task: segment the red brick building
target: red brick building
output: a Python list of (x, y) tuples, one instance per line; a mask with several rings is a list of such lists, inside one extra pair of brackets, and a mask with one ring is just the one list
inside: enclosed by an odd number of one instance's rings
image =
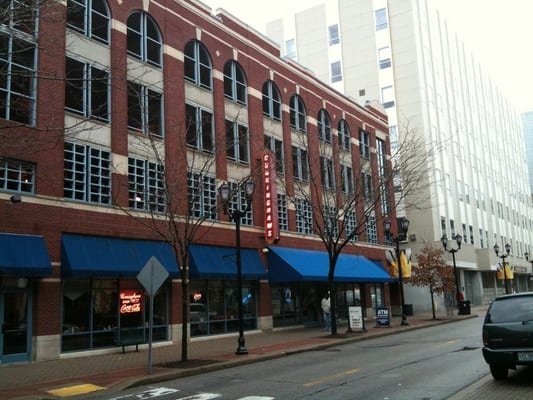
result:
[[(10, 14), (0, 27), (1, 44), (0, 97), (0, 321), (4, 321), (0, 351), (0, 363), (29, 360), (42, 360), (97, 350), (116, 351), (121, 340), (119, 332), (133, 331), (145, 338), (150, 298), (136, 276), (153, 255), (169, 275), (153, 299), (153, 339), (164, 344), (180, 343), (182, 327), (190, 328), (191, 337), (238, 331), (238, 304), (242, 301), (245, 329), (268, 329), (280, 326), (321, 324), (320, 299), (327, 290), (328, 264), (322, 236), (354, 236), (342, 251), (335, 278), (338, 319), (346, 318), (347, 306), (363, 304), (366, 311), (390, 303), (384, 263), (384, 232), (380, 220), (396, 218), (388, 202), (393, 183), (380, 184), (383, 171), (390, 168), (390, 149), (386, 116), (379, 108), (363, 106), (331, 89), (299, 65), (280, 58), (277, 46), (231, 15), (215, 15), (199, 1), (141, 1), (69, 0), (63, 5), (54, 1), (32, 14), (13, 1)], [(218, 190), (225, 181), (240, 195), (231, 199), (230, 210), (243, 210), (247, 203), (240, 187), (248, 180), (256, 183), (250, 209), (239, 218), (243, 289), (237, 294), (235, 223), (222, 210)], [(278, 177), (268, 185), (262, 157), (266, 154), (274, 155), (270, 172)], [(182, 274), (190, 277), (189, 297), (183, 302)], [(187, 258), (183, 258), (186, 239), (193, 239)], [(190, 301), (190, 324), (181, 309)], [(324, 223), (326, 212), (336, 227)]]

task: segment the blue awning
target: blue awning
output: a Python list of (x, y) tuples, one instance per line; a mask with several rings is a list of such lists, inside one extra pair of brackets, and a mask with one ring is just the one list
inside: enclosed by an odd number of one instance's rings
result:
[(2, 233), (0, 236), (0, 276), (34, 277), (41, 276), (48, 276), (52, 274), (52, 266), (43, 236), (12, 234)]
[[(228, 279), (233, 280), (237, 279), (236, 248), (199, 245), (190, 245), (190, 279)], [(242, 277), (246, 280), (258, 280), (267, 278), (267, 273), (256, 249), (241, 249), (241, 259)]]
[(172, 277), (180, 276), (174, 253), (170, 245), (164, 242), (100, 237), (70, 234), (62, 234), (62, 273), (63, 277), (87, 278), (91, 277), (106, 278), (129, 278), (136, 277), (151, 257), (155, 256)]
[[(269, 278), (271, 282), (322, 281), (328, 281), (329, 261), (327, 252), (325, 252), (279, 247), (270, 247), (268, 255), (269, 273)], [(389, 275), (385, 270), (363, 256), (344, 254), (340, 254), (336, 265), (334, 277), (336, 282), (358, 282), (362, 283), (371, 282), (375, 283), (392, 281)]]

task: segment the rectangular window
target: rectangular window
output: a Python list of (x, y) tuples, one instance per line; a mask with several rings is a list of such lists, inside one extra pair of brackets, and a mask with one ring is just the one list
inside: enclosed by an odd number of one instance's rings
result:
[(342, 77), (341, 62), (337, 61), (330, 64), (331, 76), (331, 82), (333, 83), (337, 82), (342, 81)]
[(186, 129), (187, 145), (197, 150), (211, 153), (214, 149), (214, 131), (213, 114), (210, 112), (195, 106), (186, 103)]
[(188, 175), (187, 185), (189, 201), (189, 215), (196, 218), (202, 218), (210, 220), (216, 220), (217, 216), (217, 197), (216, 182), (215, 178), (199, 173), (193, 173), (189, 172)]
[(343, 165), (341, 165), (341, 172), (342, 188), (342, 192), (346, 194), (354, 193), (354, 188), (353, 171), (351, 167)]
[(362, 173), (363, 192), (363, 196), (366, 201), (372, 201), (373, 194), (373, 190), (372, 175), (367, 173)]
[(225, 121), (226, 133), (227, 157), (232, 160), (240, 163), (249, 164), (249, 147), (248, 128), (235, 122), (227, 120)]
[(322, 186), (326, 189), (334, 189), (335, 187), (334, 173), (333, 164), (332, 160), (324, 157), (320, 157), (321, 165), (321, 172)]
[(454, 220), (450, 220), (451, 237), (452, 239), (455, 238), (456, 235), (455, 228)]
[(68, 199), (103, 204), (110, 204), (111, 198), (111, 153), (108, 151), (75, 143), (65, 142), (64, 155), (64, 197)]
[(278, 203), (278, 221), (280, 230), (287, 231), (289, 230), (288, 217), (288, 212), (287, 199), (286, 195), (280, 194), (277, 195)]
[(383, 179), (386, 175), (386, 168), (387, 166), (386, 161), (386, 157), (385, 142), (384, 141), (380, 139), (376, 139), (377, 162), (378, 168), (378, 176)]
[[(230, 200), (229, 207), (232, 213), (238, 211), (245, 210), (247, 206), (246, 193), (238, 183), (234, 182), (228, 182), (231, 189), (232, 197)], [(250, 208), (241, 218), (241, 224), (244, 225), (253, 226), (253, 204)]]
[(348, 240), (351, 242), (355, 242), (358, 240), (357, 229), (357, 225), (356, 216), (354, 211), (347, 211), (344, 217), (345, 229), (346, 236), (347, 238), (352, 237)]
[(393, 87), (391, 86), (386, 86), (388, 87), (383, 87), (381, 90), (381, 100), (382, 104), (385, 108), (389, 108), (394, 107), (395, 103), (394, 98), (394, 94)]
[(293, 146), (292, 148), (293, 170), (293, 177), (298, 180), (309, 181), (309, 164), (308, 155), (307, 151), (297, 147)]
[(285, 53), (286, 57), (294, 60), (297, 56), (296, 49), (296, 43), (295, 39), (290, 39), (285, 42)]
[(441, 237), (447, 234), (446, 223), (446, 219), (445, 217), (441, 217)]
[(373, 244), (377, 244), (377, 236), (376, 217), (374, 216), (367, 216), (366, 226), (366, 230), (367, 242)]
[(469, 225), (469, 230), (470, 244), (474, 245), (474, 239), (473, 226), (471, 225)]
[(375, 15), (376, 31), (387, 29), (388, 25), (387, 20), (386, 8), (382, 8), (375, 11)]
[(324, 206), (322, 211), (323, 215), (324, 224), (325, 232), (326, 236), (330, 238), (338, 238), (339, 236), (338, 223), (339, 219), (338, 217), (337, 208), (333, 206)]
[(165, 184), (164, 169), (162, 165), (146, 160), (133, 158), (129, 157), (128, 162), (129, 204), (132, 209), (159, 212), (165, 212)]
[[(36, 44), (22, 40), (15, 36), (0, 32), (0, 41), (2, 50), (0, 50), (0, 118), (30, 125), (34, 123), (35, 116), (36, 56)], [(32, 24), (31, 19), (28, 19), (24, 25), (28, 26)], [(3, 12), (2, 23), (6, 16)]]
[(109, 121), (109, 73), (90, 64), (78, 61), (68, 57), (66, 59), (66, 67), (67, 75), (65, 85), (65, 106), (66, 110), (79, 114), (87, 118)]
[(284, 168), (285, 164), (284, 159), (283, 142), (275, 137), (269, 136), (264, 136), (264, 147), (269, 150), (274, 154), (275, 158), (276, 172), (283, 176), (285, 170)]
[(378, 53), (379, 69), (383, 69), (390, 68), (391, 66), (391, 53), (390, 48), (391, 47), (388, 46), (378, 49)]
[(338, 24), (333, 24), (335, 25), (331, 25), (328, 27), (329, 43), (330, 46), (341, 43), (340, 42), (339, 31)]
[(307, 234), (311, 235), (313, 233), (313, 229), (312, 208), (310, 204), (307, 200), (301, 199), (295, 199), (296, 217), (296, 228), (298, 233)]
[(360, 154), (361, 158), (368, 160), (370, 159), (370, 137), (369, 133), (361, 129), (359, 131), (359, 142)]
[(132, 82), (128, 82), (128, 128), (141, 132), (147, 135), (151, 134), (163, 137), (163, 131), (162, 126), (163, 104), (162, 94), (154, 91), (145, 86), (136, 84)]
[(26, 193), (34, 193), (35, 168), (35, 164), (17, 160), (0, 158), (0, 190), (5, 190)]
[(479, 229), (480, 246), (482, 249), (484, 246), (483, 230)]

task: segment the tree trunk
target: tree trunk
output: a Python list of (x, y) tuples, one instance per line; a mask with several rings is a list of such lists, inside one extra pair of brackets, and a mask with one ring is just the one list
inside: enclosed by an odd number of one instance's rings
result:
[(434, 299), (434, 291), (430, 289), (431, 299), (432, 309), (433, 317), (434, 321), (436, 319), (436, 315)]

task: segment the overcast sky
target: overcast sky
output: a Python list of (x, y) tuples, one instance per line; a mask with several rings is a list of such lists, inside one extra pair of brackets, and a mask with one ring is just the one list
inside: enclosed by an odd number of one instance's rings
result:
[[(436, 2), (449, 23), (458, 33), (484, 70), (519, 111), (533, 110), (533, 0), (427, 0)], [(270, 0), (266, 1), (250, 0), (200, 0), (213, 9), (223, 8), (240, 19), (246, 22), (260, 32), (264, 33), (265, 23), (291, 13), (333, 0)]]

